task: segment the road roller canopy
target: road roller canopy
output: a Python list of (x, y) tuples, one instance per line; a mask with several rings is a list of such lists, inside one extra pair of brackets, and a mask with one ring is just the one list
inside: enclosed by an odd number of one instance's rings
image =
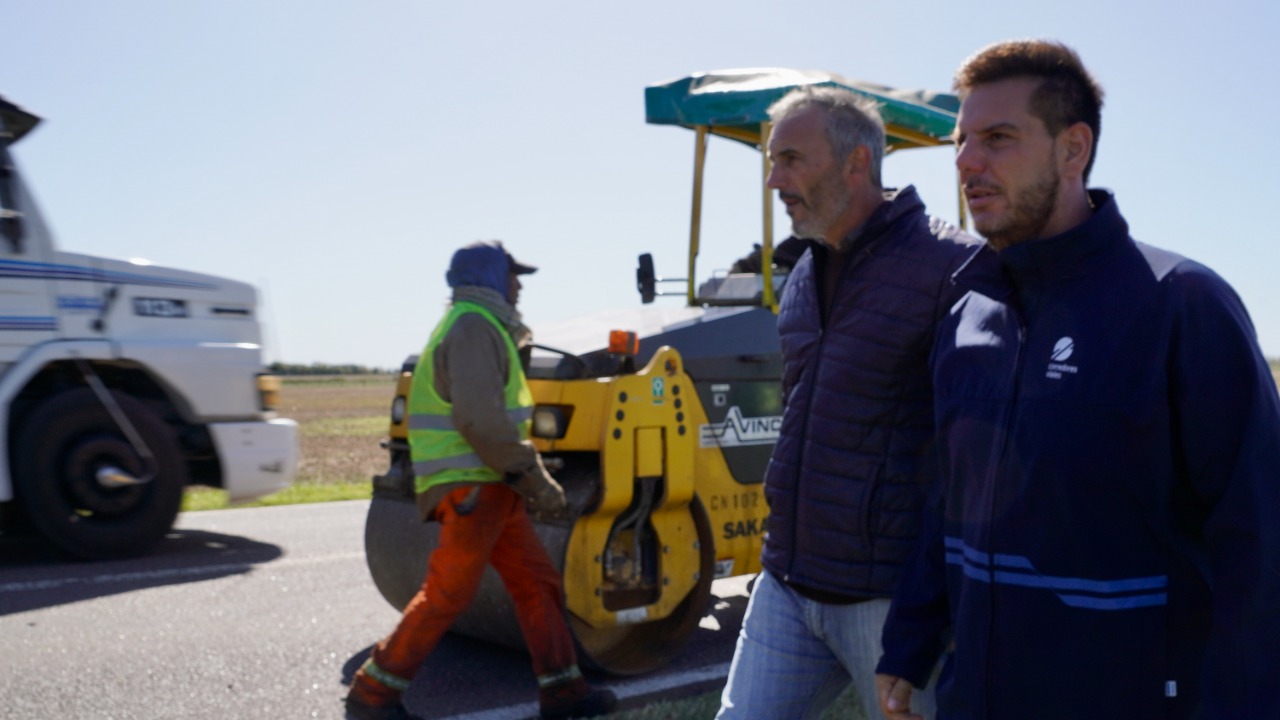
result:
[(954, 95), (924, 90), (898, 90), (885, 86), (847, 78), (831, 72), (780, 68), (753, 68), (703, 72), (645, 88), (646, 122), (653, 124), (677, 125), (692, 129), (705, 125), (711, 133), (761, 148), (761, 124), (768, 122), (767, 108), (791, 90), (805, 86), (830, 86), (844, 88), (878, 103), (886, 126), (887, 144), (891, 149), (933, 146), (949, 143), (960, 101)]
[[(680, 126), (696, 131), (692, 211), (687, 274), (686, 278), (661, 278), (654, 272), (652, 256), (642, 254), (636, 280), (644, 303), (651, 302), (656, 295), (670, 294), (655, 290), (657, 282), (685, 282), (687, 303), (691, 306), (764, 306), (776, 312), (783, 277), (775, 277), (773, 265), (773, 208), (770, 190), (764, 186), (771, 168), (767, 153), (762, 152), (763, 227), (759, 272), (713, 277), (699, 285), (695, 271), (700, 242), (701, 204), (707, 135), (721, 136), (762, 150), (767, 146), (771, 125), (767, 112), (770, 106), (793, 89), (808, 86), (841, 87), (877, 103), (886, 129), (886, 151), (949, 145), (960, 103), (955, 95), (923, 90), (901, 90), (847, 78), (831, 72), (777, 68), (752, 68), (702, 72), (645, 88), (646, 121), (651, 124)], [(960, 211), (963, 224), (964, 207)]]
[(8, 144), (14, 143), (25, 135), (39, 123), (39, 117), (8, 101), (0, 95), (0, 134), (4, 134)]

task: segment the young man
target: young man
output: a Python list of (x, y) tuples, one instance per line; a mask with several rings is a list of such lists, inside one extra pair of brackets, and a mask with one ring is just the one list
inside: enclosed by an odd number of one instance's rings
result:
[(561, 511), (567, 503), (562, 489), (547, 473), (528, 438), (532, 401), (518, 351), (532, 339), (515, 308), (521, 286), (518, 275), (533, 273), (537, 268), (516, 262), (498, 242), (480, 242), (456, 251), (446, 277), (453, 292), (452, 304), (418, 359), (409, 399), (409, 437), (419, 507), (425, 518), (441, 522), (439, 544), (432, 554), (422, 588), (408, 604), (396, 631), (376, 645), (370, 658), (356, 674), (346, 701), (347, 716), (356, 720), (396, 720), (409, 717), (399, 697), (435, 645), (476, 594), (486, 565), (492, 564), (511, 593), (539, 682), (541, 718), (590, 717), (612, 709), (616, 701), (611, 691), (590, 689), (579, 671), (567, 622), (560, 577), (536, 534), (525, 508), (525, 497), (541, 511)]
[(879, 666), (883, 710), (888, 717), (911, 717), (902, 702), (926, 680), (950, 633), (952, 647), (937, 690), (939, 718), (1127, 718), (1280, 717), (1280, 453), (1280, 401), (1244, 307), (1228, 285), (1204, 266), (1132, 240), (1113, 195), (1085, 188), (1097, 149), (1102, 93), (1072, 50), (1055, 42), (1015, 41), (990, 46), (964, 62), (955, 79), (962, 101), (957, 130), (957, 165), (976, 228), (999, 257), (1005, 276), (977, 278), (980, 287), (957, 303), (939, 334), (933, 362), (944, 490), (937, 513), (929, 513), (919, 556), (904, 576), (884, 632), (885, 655)]
[(778, 320), (784, 360), (782, 428), (764, 480), (769, 509), (762, 572), (752, 593), (718, 717), (781, 720), (816, 717), (852, 681), (870, 717), (877, 713), (873, 666), (880, 653), (880, 632), (893, 589), (917, 539), (924, 496), (937, 470), (932, 457), (932, 391), (927, 361), (936, 325), (960, 295), (949, 278), (979, 247), (974, 239), (928, 217), (914, 188), (884, 192), (880, 170), (885, 144), (883, 125), (876, 106), (843, 89), (811, 88), (791, 92), (769, 110), (774, 126), (767, 148), (774, 165), (767, 182), (785, 204), (796, 236), (812, 239), (789, 276)]

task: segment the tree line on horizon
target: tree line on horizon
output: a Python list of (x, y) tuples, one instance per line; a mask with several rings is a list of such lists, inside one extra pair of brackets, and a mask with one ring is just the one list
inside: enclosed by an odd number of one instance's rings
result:
[(391, 374), (393, 370), (385, 368), (376, 368), (355, 364), (332, 364), (315, 362), (308, 364), (286, 363), (277, 361), (270, 364), (267, 369), (273, 374), (283, 376), (316, 375), (350, 375)]

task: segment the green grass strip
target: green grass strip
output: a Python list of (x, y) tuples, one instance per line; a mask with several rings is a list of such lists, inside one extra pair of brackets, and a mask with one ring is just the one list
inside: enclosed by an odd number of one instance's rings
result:
[(356, 482), (296, 483), (281, 491), (249, 502), (231, 505), (228, 501), (226, 492), (218, 489), (197, 486), (188, 488), (184, 495), (182, 511), (214, 510), (232, 507), (258, 507), (338, 501), (371, 498), (372, 486), (368, 481)]

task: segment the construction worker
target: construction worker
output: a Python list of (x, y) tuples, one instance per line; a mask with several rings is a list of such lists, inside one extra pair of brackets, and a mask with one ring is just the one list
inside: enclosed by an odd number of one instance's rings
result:
[(452, 290), (452, 304), (419, 357), (409, 398), (411, 454), (414, 466), (417, 504), (425, 520), (441, 522), (438, 546), (431, 555), (423, 585), (406, 607), (397, 629), (374, 647), (371, 656), (355, 675), (346, 702), (347, 717), (359, 720), (393, 720), (411, 717), (400, 701), (414, 674), (477, 591), (486, 565), (492, 563), (511, 595), (539, 685), (541, 718), (589, 717), (610, 711), (617, 703), (612, 691), (591, 688), (580, 673), (567, 621), (561, 578), (537, 537), (526, 508), (526, 500), (537, 512), (554, 513), (566, 510), (565, 493), (547, 471), (528, 439), (533, 404), (518, 351), (532, 340), (515, 307), (521, 287), (519, 276), (535, 272), (535, 267), (517, 262), (497, 240), (470, 244), (454, 253), (446, 278)]

